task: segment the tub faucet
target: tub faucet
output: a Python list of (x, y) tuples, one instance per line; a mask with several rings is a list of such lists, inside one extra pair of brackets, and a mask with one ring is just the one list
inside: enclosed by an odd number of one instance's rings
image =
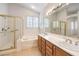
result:
[(79, 43), (79, 41), (75, 42), (75, 45), (78, 45)]
[(66, 42), (70, 42), (68, 43), (72, 44), (72, 40), (68, 39), (66, 39)]

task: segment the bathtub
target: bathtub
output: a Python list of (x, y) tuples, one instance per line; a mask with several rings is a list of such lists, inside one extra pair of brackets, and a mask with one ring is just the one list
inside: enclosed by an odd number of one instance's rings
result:
[(33, 47), (37, 47), (37, 38), (29, 39), (27, 39), (23, 37), (22, 39), (17, 40), (17, 50), (20, 50), (29, 48)]

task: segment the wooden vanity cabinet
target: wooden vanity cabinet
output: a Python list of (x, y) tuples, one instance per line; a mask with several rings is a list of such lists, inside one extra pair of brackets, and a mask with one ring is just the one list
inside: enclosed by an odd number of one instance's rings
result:
[(42, 50), (42, 37), (40, 36), (38, 36), (38, 47), (41, 52)]
[(71, 56), (71, 55), (63, 50), (52, 43), (40, 36), (38, 36), (38, 44), (39, 50), (40, 50), (42, 55), (45, 56)]
[(60, 47), (55, 46), (55, 56), (72, 56), (70, 54), (59, 48)]

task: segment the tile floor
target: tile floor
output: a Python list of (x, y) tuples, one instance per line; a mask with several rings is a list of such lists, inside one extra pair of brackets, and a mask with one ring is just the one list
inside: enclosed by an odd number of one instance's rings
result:
[(19, 51), (14, 51), (8, 54), (2, 55), (5, 56), (41, 56), (41, 54), (38, 48), (39, 47), (33, 47), (31, 48), (26, 49)]

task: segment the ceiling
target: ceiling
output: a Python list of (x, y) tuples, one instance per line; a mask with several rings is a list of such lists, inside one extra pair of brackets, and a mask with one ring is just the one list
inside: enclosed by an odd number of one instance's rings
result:
[(22, 6), (29, 8), (37, 12), (41, 12), (47, 5), (47, 3), (21, 3)]

